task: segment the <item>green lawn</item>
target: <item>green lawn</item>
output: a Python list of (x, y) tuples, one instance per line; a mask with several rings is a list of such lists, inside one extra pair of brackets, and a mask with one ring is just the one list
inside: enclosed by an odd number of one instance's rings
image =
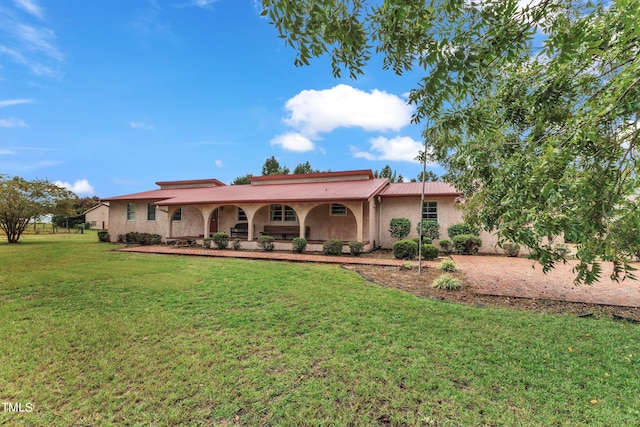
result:
[[(629, 323), (494, 309), (473, 308), (423, 299), (377, 286), (338, 266), (114, 253), (114, 246), (98, 242), (94, 231), (86, 234), (26, 235), (18, 245), (0, 245), (0, 424), (17, 425), (423, 425), (446, 426), (491, 425), (520, 426), (637, 425), (640, 418), (640, 327)], [(30, 404), (32, 412), (7, 411), (2, 402)]]

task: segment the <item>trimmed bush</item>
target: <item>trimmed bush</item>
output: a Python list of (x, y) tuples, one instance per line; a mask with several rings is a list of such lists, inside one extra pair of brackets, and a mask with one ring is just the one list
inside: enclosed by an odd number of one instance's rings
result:
[(108, 232), (109, 231), (98, 231), (97, 235), (100, 242), (110, 242), (110, 236)]
[(450, 255), (453, 251), (453, 245), (451, 241), (446, 239), (439, 241), (439, 244), (442, 250), (445, 254)]
[(453, 240), (453, 244), (454, 250), (456, 254), (472, 255), (476, 255), (482, 244), (481, 238), (475, 235), (469, 234), (462, 234), (454, 237)]
[(405, 218), (393, 218), (390, 222), (390, 227), (389, 231), (391, 236), (397, 239), (403, 239), (409, 235), (411, 227), (411, 223), (409, 219)]
[(295, 253), (302, 253), (305, 251), (307, 244), (307, 240), (301, 237), (297, 237), (292, 240), (292, 251)]
[(439, 250), (435, 245), (431, 244), (424, 244), (422, 247), (422, 254), (425, 260), (426, 259), (436, 259), (439, 255)]
[(438, 270), (446, 272), (455, 272), (457, 271), (457, 267), (454, 261), (450, 259), (446, 259), (441, 261), (439, 265), (437, 267)]
[(257, 243), (259, 247), (260, 247), (265, 251), (272, 251), (275, 247), (274, 238), (271, 236), (265, 235), (261, 235)]
[(440, 235), (440, 226), (438, 222), (433, 220), (422, 220), (417, 226), (416, 230), (419, 236), (422, 232), (422, 237), (427, 237), (431, 239), (439, 239)]
[(233, 240), (232, 245), (233, 250), (239, 250), (242, 248), (241, 241), (239, 238), (237, 238)]
[(211, 237), (208, 237), (203, 239), (203, 247), (206, 248), (211, 248), (211, 244), (213, 240)]
[(461, 282), (456, 278), (447, 273), (446, 273), (435, 279), (432, 283), (432, 287), (436, 289), (445, 290), (459, 290), (462, 286)]
[(417, 255), (418, 249), (418, 245), (415, 241), (411, 240), (400, 240), (393, 243), (393, 254), (396, 259), (408, 259), (413, 260)]
[(453, 240), (454, 237), (458, 235), (467, 235), (472, 234), (470, 235), (480, 236), (480, 229), (473, 225), (466, 223), (457, 223), (459, 224), (454, 224), (448, 227), (447, 230), (449, 238)]
[[(124, 243), (136, 244), (145, 245), (156, 245), (161, 243), (162, 236), (155, 234), (145, 233), (131, 232), (127, 232), (124, 237)], [(120, 241), (121, 236), (117, 237)]]
[(361, 255), (363, 251), (364, 245), (362, 242), (353, 241), (348, 243), (349, 248), (350, 250), (350, 254), (353, 256), (357, 256)]
[(326, 241), (323, 245), (322, 253), (325, 255), (340, 255), (342, 254), (343, 242), (342, 240), (328, 240), (330, 241)]
[(505, 254), (509, 257), (517, 257), (519, 253), (521, 247), (517, 244), (512, 242), (506, 242), (502, 244), (502, 248)]
[[(423, 244), (430, 244), (432, 243), (432, 239), (427, 237), (423, 236), (422, 241)], [(419, 245), (420, 243), (420, 238), (418, 237), (411, 239)]]
[(226, 249), (228, 246), (229, 241), (229, 237), (227, 233), (225, 232), (217, 232), (212, 235), (212, 240), (218, 249)]

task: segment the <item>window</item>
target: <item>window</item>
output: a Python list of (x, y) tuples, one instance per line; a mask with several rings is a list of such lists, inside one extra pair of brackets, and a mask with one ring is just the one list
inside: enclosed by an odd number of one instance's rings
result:
[(135, 221), (135, 204), (133, 203), (128, 203), (127, 206), (127, 221)]
[(283, 222), (281, 221), (293, 222), (297, 221), (297, 217), (295, 211), (291, 207), (279, 204), (275, 204), (270, 206), (270, 221), (273, 222)]
[(423, 204), (422, 215), (422, 219), (425, 220), (429, 220), (438, 221), (437, 202), (429, 202), (425, 201)]
[(152, 203), (148, 203), (147, 206), (147, 220), (150, 221), (155, 221), (156, 217), (156, 206)]
[(239, 208), (237, 208), (237, 221), (240, 222), (247, 221), (247, 217), (246, 214), (243, 209)]
[(345, 206), (341, 204), (331, 204), (330, 211), (330, 215), (333, 216), (346, 216), (347, 214), (347, 210)]
[(90, 225), (91, 227), (95, 227), (96, 225), (96, 221), (90, 221)]
[(172, 220), (175, 221), (181, 221), (182, 219), (182, 213), (181, 208), (177, 208), (179, 209), (174, 213)]

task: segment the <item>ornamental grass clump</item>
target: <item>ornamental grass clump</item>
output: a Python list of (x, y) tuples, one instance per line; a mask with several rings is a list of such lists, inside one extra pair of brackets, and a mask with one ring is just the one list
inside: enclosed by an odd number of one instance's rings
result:
[(438, 270), (445, 272), (455, 272), (457, 271), (457, 267), (454, 261), (450, 259), (446, 259), (441, 261), (439, 265), (437, 267)]
[(519, 253), (521, 247), (517, 244), (512, 242), (506, 242), (502, 244), (502, 248), (505, 254), (509, 257), (517, 257)]
[(459, 290), (462, 286), (460, 280), (454, 277), (447, 273), (445, 273), (436, 279), (432, 282), (432, 286), (434, 289), (445, 290)]

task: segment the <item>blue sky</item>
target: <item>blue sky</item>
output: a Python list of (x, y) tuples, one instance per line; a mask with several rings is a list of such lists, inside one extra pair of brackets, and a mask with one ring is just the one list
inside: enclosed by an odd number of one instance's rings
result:
[(258, 176), (265, 160), (272, 156), (291, 169), (306, 161), (319, 170), (380, 169), (388, 164), (406, 179), (416, 177), (423, 167), (413, 160), (420, 146), (422, 125), (410, 124), (412, 109), (404, 103), (406, 93), (417, 83), (418, 75), (397, 76), (381, 69), (381, 60), (376, 57), (359, 80), (333, 78), (327, 58), (314, 60), (309, 67), (298, 68), (293, 65), (295, 54), (261, 15), (259, 0), (139, 0), (81, 1), (5, 0), (0, 3), (0, 173), (29, 179), (42, 178), (61, 183), (81, 196), (107, 197), (154, 189), (156, 181), (215, 178), (227, 183), (248, 172)]

